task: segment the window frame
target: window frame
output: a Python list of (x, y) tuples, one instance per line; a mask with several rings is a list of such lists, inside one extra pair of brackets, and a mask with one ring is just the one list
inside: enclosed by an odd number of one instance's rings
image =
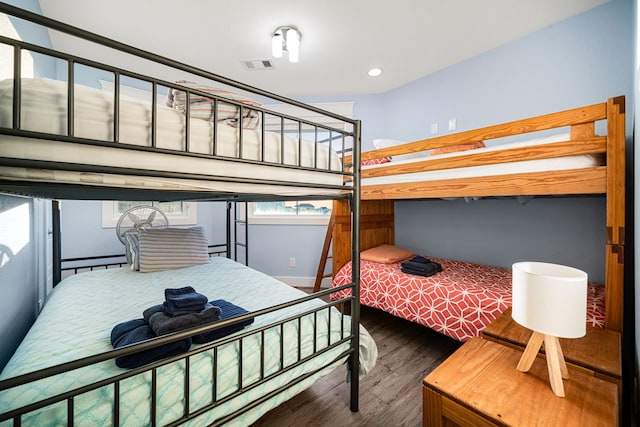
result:
[[(327, 225), (330, 218), (330, 214), (307, 215), (293, 214), (261, 214), (259, 215), (255, 214), (257, 202), (249, 202), (247, 212), (249, 224), (256, 225)], [(323, 201), (328, 201), (331, 199), (323, 199)], [(298, 200), (303, 202), (303, 199)]]
[[(165, 212), (170, 226), (179, 225), (179, 226), (190, 225), (197, 225), (197, 202), (192, 202), (182, 201), (182, 212), (179, 214), (174, 214)], [(102, 222), (102, 228), (115, 228), (122, 213), (118, 212), (117, 205), (118, 201), (102, 201), (102, 210), (101, 214)], [(141, 204), (152, 204), (152, 201), (141, 201)]]
[[(258, 215), (255, 214), (257, 202), (249, 202), (247, 212), (249, 224), (266, 225), (322, 225), (326, 226), (329, 222), (330, 214), (316, 215), (294, 215), (288, 214)], [(339, 127), (344, 124), (329, 117), (314, 112), (306, 111), (302, 112), (290, 105), (286, 104), (272, 104), (262, 106), (269, 110), (294, 117), (298, 117), (307, 120), (323, 125), (333, 127)], [(335, 102), (310, 103), (310, 105), (353, 119), (353, 113), (355, 102), (349, 101), (339, 101)], [(303, 196), (297, 201), (303, 201), (308, 200)], [(269, 123), (266, 123), (267, 129), (269, 131)], [(321, 199), (327, 201), (332, 199)]]

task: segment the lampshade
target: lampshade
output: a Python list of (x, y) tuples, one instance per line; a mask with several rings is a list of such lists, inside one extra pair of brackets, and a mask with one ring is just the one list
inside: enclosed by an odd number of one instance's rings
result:
[(572, 267), (542, 262), (519, 262), (512, 265), (512, 316), (515, 321), (528, 329), (548, 335), (565, 338), (579, 338), (586, 334), (587, 273)]

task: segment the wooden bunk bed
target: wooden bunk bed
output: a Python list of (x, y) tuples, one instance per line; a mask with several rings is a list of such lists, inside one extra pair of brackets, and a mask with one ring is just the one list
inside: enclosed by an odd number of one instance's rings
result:
[[(597, 104), (458, 133), (361, 153), (363, 164), (371, 163), (376, 165), (362, 167), (361, 245), (362, 251), (382, 245), (394, 245), (394, 200), (461, 197), (584, 195), (604, 195), (606, 199), (606, 246), (604, 250), (606, 273), (604, 290), (603, 327), (616, 331), (622, 331), (625, 228), (625, 98), (621, 95)], [(332, 235), (334, 284), (337, 276), (349, 269), (349, 213), (345, 204), (338, 201), (335, 207), (335, 225)], [(587, 163), (549, 170), (535, 166), (530, 171), (516, 170), (498, 171), (514, 162), (518, 165), (533, 164), (545, 161), (562, 161), (583, 155), (589, 158)], [(420, 159), (395, 161), (397, 157), (446, 147), (444, 151), (457, 147), (467, 148), (480, 142), (487, 147), (434, 156), (424, 156)], [(502, 286), (510, 291), (509, 270), (488, 273), (504, 276)], [(501, 305), (492, 308), (494, 317), (508, 306), (501, 300)], [(511, 137), (504, 145), (491, 145), (495, 139)], [(361, 293), (366, 293), (365, 275), (361, 271)], [(529, 143), (512, 143), (513, 137), (520, 139), (535, 139)], [(458, 339), (469, 339), (471, 332), (466, 335), (451, 335)], [(397, 263), (390, 268), (400, 274), (400, 267)], [(475, 170), (486, 170), (479, 175), (466, 172)], [(556, 136), (555, 132), (568, 130), (564, 136)], [(435, 178), (430, 178), (432, 171), (441, 175)], [(485, 326), (492, 320), (490, 316), (483, 321)], [(429, 278), (437, 285), (437, 275)], [(415, 312), (408, 317), (416, 322)], [(365, 269), (364, 257), (360, 268)], [(481, 326), (472, 333), (477, 334)]]
[[(64, 280), (54, 290), (41, 315), (0, 376), (0, 423), (18, 425), (105, 425), (221, 425), (229, 422), (247, 426), (269, 409), (309, 386), (313, 381), (346, 363), (350, 373), (350, 409), (358, 411), (360, 359), (358, 355), (361, 344), (375, 345), (359, 324), (358, 273), (346, 288), (353, 288), (355, 297), (327, 303), (321, 300), (333, 291), (324, 291), (307, 295), (226, 258), (216, 258), (211, 261), (178, 269), (140, 273), (126, 267), (78, 274)], [(2, 36), (0, 47), (13, 49), (14, 77), (0, 82), (0, 193), (52, 199), (115, 200), (279, 201), (293, 198), (347, 200), (353, 212), (353, 260), (359, 262), (359, 173), (344, 171), (346, 152), (353, 148), (355, 161), (360, 157), (360, 126), (359, 122), (183, 64), (0, 2), (0, 12), (77, 38), (133, 59), (132, 64), (149, 61), (162, 70), (185, 75), (199, 82), (170, 81), (130, 69), (125, 69)], [(157, 294), (188, 278), (207, 296), (237, 297), (248, 310), (235, 317), (111, 349), (106, 326), (131, 314), (146, 308), (157, 301)], [(183, 345), (186, 340), (246, 324), (253, 323), (219, 339), (125, 370), (113, 362)], [(26, 51), (63, 63), (63, 81), (22, 78), (21, 54)], [(293, 116), (274, 113), (246, 96), (289, 104), (303, 111), (311, 111), (344, 124), (338, 128)], [(78, 65), (111, 75), (115, 87), (111, 92), (80, 86), (75, 79)], [(149, 100), (131, 99), (122, 93), (126, 78), (148, 87)], [(181, 108), (163, 105), (162, 90), (183, 99)], [(54, 323), (66, 337), (58, 340), (45, 328)], [(65, 315), (70, 303), (82, 318)], [(348, 305), (352, 316), (343, 316), (337, 308)], [(275, 296), (257, 303), (249, 295)], [(121, 301), (125, 311), (112, 311), (114, 301)], [(259, 288), (242, 288), (238, 282), (255, 283)], [(314, 135), (307, 142), (302, 135)]]

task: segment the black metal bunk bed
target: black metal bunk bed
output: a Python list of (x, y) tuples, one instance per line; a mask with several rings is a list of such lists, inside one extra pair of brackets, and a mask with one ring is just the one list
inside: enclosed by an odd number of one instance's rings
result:
[[(203, 80), (329, 117), (344, 124), (343, 128), (331, 127), (297, 117), (275, 113), (260, 106), (246, 104), (196, 88), (6, 37), (0, 37), (0, 45), (14, 50), (14, 73), (9, 94), (4, 99), (2, 108), (9, 108), (10, 115), (0, 126), (0, 193), (51, 199), (193, 201), (248, 201), (332, 199), (349, 201), (352, 211), (352, 261), (359, 264), (360, 218), (360, 122), (187, 65), (0, 2), (1, 13), (96, 44), (104, 48)], [(353, 297), (329, 303), (273, 323), (226, 338), (175, 356), (13, 407), (0, 407), (0, 423), (27, 424), (22, 418), (54, 405), (63, 406), (65, 423), (72, 426), (78, 413), (75, 405), (88, 393), (104, 387), (110, 389), (112, 413), (108, 418), (115, 426), (124, 421), (119, 408), (124, 399), (119, 396), (120, 385), (137, 375), (150, 374), (148, 422), (152, 425), (163, 424), (176, 425), (204, 420), (207, 425), (221, 425), (238, 418), (282, 392), (312, 378), (322, 370), (346, 360), (350, 381), (350, 410), (358, 411), (359, 377), (359, 268), (354, 268), (353, 282), (343, 288), (351, 288)], [(314, 316), (314, 338), (318, 327), (331, 329), (332, 314), (336, 307), (350, 309), (350, 317), (341, 316), (339, 340), (316, 346), (314, 340), (312, 355), (299, 356), (293, 366), (284, 366), (283, 332), (280, 337), (280, 370), (267, 373), (261, 368), (258, 380), (249, 384), (243, 382), (243, 340), (253, 335), (262, 337), (261, 360), (265, 358), (264, 337), (269, 330), (281, 328), (287, 322), (300, 322), (304, 316)], [(54, 379), (61, 375), (176, 342), (190, 336), (211, 331), (324, 297), (342, 288), (326, 290), (205, 326), (163, 336), (137, 344), (60, 363), (0, 379), (0, 402), (13, 391), (19, 392), (32, 383)], [(63, 62), (67, 78), (63, 88), (65, 121), (59, 130), (51, 132), (29, 127), (30, 113), (24, 111), (28, 79), (22, 78), (21, 58), (23, 50)], [(89, 67), (113, 75), (114, 90), (111, 95), (109, 137), (97, 138), (74, 133), (83, 111), (77, 104), (77, 92), (84, 90), (76, 84), (74, 74), (77, 66)], [(242, 359), (236, 366), (239, 384), (236, 391), (220, 398), (216, 395), (217, 367), (213, 368), (212, 395), (206, 402), (191, 409), (189, 361), (204, 353), (212, 353), (214, 361), (220, 346), (236, 344)], [(121, 82), (128, 78), (150, 85), (149, 134), (143, 143), (119, 140), (123, 131), (121, 110), (127, 101), (120, 93)], [(183, 412), (169, 422), (157, 418), (163, 409), (158, 401), (158, 372), (167, 364), (185, 362)], [(158, 95), (160, 89), (181, 91), (187, 97), (179, 149), (162, 147), (158, 127), (163, 118)], [(273, 379), (337, 348), (338, 356), (227, 413), (211, 415), (219, 407)], [(190, 150), (191, 128), (200, 125), (189, 113), (191, 97), (204, 98), (214, 106), (209, 149), (205, 152)], [(240, 123), (235, 132), (238, 147), (235, 156), (219, 155), (216, 147), (220, 124), (216, 117), (219, 104), (236, 107)], [(243, 144), (249, 132), (243, 126), (243, 113), (249, 108), (259, 116), (261, 124), (256, 132), (259, 154), (250, 159), (243, 156)], [(211, 161), (216, 171), (223, 164), (232, 165), (231, 170), (241, 169), (243, 165), (284, 172), (284, 177), (264, 178), (250, 170), (243, 175), (201, 171), (202, 167), (191, 169), (189, 161), (203, 165)], [(281, 153), (277, 161), (266, 161), (265, 144), (268, 133), (277, 133)], [(303, 130), (313, 135), (312, 163), (303, 164)], [(328, 156), (325, 165), (319, 165), (319, 152), (328, 145), (327, 152), (338, 151), (340, 168), (334, 168)], [(293, 146), (296, 151), (295, 160), (286, 160), (286, 134), (295, 133)], [(140, 159), (170, 156), (162, 167), (145, 164)], [(55, 155), (65, 149), (83, 153), (66, 162)], [(266, 121), (275, 119), (277, 131), (266, 130)], [(329, 325), (316, 325), (324, 310)], [(352, 149), (352, 164), (344, 164), (345, 156)], [(103, 161), (102, 155), (117, 152), (113, 160)], [(171, 161), (181, 162), (182, 168), (171, 169)], [(331, 184), (323, 183), (323, 176), (332, 176)]]

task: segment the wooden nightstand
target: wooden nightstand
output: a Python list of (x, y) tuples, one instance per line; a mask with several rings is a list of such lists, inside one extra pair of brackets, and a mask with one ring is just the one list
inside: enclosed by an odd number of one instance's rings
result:
[(615, 384), (578, 371), (571, 371), (570, 378), (564, 380), (566, 397), (556, 397), (550, 388), (545, 360), (539, 356), (528, 373), (519, 372), (516, 367), (522, 352), (486, 339), (472, 338), (426, 377), (423, 382), (423, 426), (461, 426), (465, 427), (546, 425), (553, 426), (616, 426), (618, 422), (618, 392)]
[[(615, 383), (621, 389), (621, 336), (619, 332), (597, 328), (587, 327), (587, 332), (584, 337), (576, 339), (560, 339), (562, 350), (568, 367), (572, 368)], [(532, 332), (520, 325), (512, 319), (510, 307), (482, 331), (482, 337), (523, 351)]]

